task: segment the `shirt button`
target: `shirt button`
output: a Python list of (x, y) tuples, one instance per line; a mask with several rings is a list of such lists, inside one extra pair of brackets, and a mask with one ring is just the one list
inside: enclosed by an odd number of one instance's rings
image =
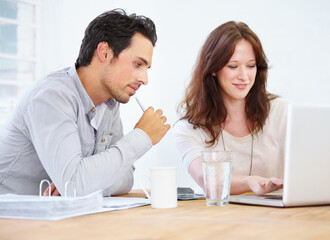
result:
[(102, 143), (106, 141), (105, 140), (104, 138), (101, 138), (101, 141)]
[(93, 112), (95, 112), (95, 108), (93, 107), (91, 110), (91, 112), (95, 113)]

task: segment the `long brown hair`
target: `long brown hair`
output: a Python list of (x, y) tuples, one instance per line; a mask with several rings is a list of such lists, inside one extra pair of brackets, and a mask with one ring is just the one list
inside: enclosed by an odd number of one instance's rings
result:
[(239, 40), (244, 39), (248, 41), (252, 46), (255, 54), (257, 70), (255, 81), (253, 86), (246, 97), (245, 111), (247, 116), (249, 129), (252, 134), (262, 130), (270, 110), (270, 101), (277, 96), (267, 93), (266, 86), (268, 68), (267, 59), (264, 53), (261, 42), (257, 36), (245, 23), (231, 21), (221, 25), (211, 32), (204, 44), (201, 50), (194, 69), (191, 81), (186, 90), (185, 98), (179, 106), (183, 113), (182, 119), (187, 119), (189, 123), (193, 124), (194, 128), (202, 128), (208, 131), (211, 135), (211, 140), (207, 144), (214, 145), (218, 139), (227, 116), (227, 111), (222, 98), (220, 89), (220, 85), (216, 77), (212, 76), (212, 73), (219, 71), (227, 64), (234, 52), (236, 44)]

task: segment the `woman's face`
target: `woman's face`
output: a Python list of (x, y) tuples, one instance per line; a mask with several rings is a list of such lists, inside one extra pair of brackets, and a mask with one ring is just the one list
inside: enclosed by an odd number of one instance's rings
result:
[(223, 97), (224, 101), (240, 101), (244, 100), (254, 83), (257, 71), (255, 56), (252, 46), (247, 40), (243, 39), (237, 42), (234, 53), (226, 65), (218, 72), (211, 74), (217, 77), (221, 87), (221, 93)]

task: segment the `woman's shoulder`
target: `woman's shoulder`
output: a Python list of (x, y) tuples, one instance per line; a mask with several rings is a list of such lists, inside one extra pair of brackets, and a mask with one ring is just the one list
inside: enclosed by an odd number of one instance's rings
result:
[(284, 98), (278, 97), (275, 98), (270, 101), (271, 106), (287, 106), (289, 103), (290, 105), (290, 101)]
[(279, 98), (272, 99), (270, 103), (271, 104), (268, 119), (268, 124), (270, 124), (272, 126), (277, 126), (277, 127), (286, 125), (286, 118), (288, 110), (288, 106), (290, 105), (290, 101), (286, 99), (277, 97)]
[(190, 131), (195, 130), (193, 124), (189, 123), (190, 122), (186, 119), (181, 119), (179, 120), (174, 124), (173, 128), (174, 132)]
[(290, 104), (290, 101), (286, 99), (278, 97), (270, 101), (270, 112), (278, 113), (281, 112), (286, 112), (289, 104)]
[(191, 123), (186, 119), (180, 119), (174, 124), (173, 129), (175, 135), (181, 135), (179, 134), (190, 135), (201, 136), (205, 137), (205, 133), (204, 130), (198, 127), (197, 128)]

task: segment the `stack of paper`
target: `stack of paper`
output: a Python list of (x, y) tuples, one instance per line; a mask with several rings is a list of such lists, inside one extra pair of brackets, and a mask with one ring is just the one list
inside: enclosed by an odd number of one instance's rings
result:
[(143, 206), (148, 205), (150, 205), (150, 200), (143, 198), (120, 197), (119, 197), (105, 197), (104, 196), (103, 201), (102, 211), (112, 211), (117, 210), (126, 209)]
[(29, 195), (14, 195), (12, 194), (0, 195), (0, 217), (5, 218), (45, 219), (55, 220), (59, 218), (71, 217), (72, 216), (81, 215), (82, 212), (92, 212), (98, 209), (102, 208), (103, 199), (102, 196), (101, 191), (81, 197), (73, 197), (49, 196), (45, 197)]
[(101, 192), (96, 192), (89, 195), (81, 197), (74, 197), (48, 196), (16, 195), (10, 194), (0, 195), (0, 218), (32, 219), (41, 220), (57, 220), (84, 215), (132, 208), (141, 206), (150, 205), (150, 200), (143, 198), (108, 197), (103, 198)]

